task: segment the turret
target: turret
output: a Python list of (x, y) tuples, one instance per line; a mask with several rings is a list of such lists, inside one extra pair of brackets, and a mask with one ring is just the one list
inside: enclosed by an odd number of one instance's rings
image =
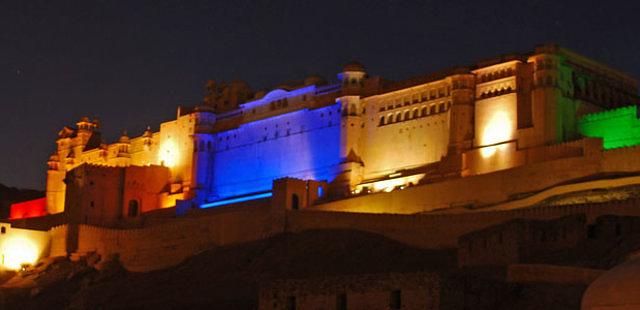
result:
[(208, 106), (199, 106), (194, 109), (195, 125), (194, 132), (192, 136), (193, 142), (192, 172), (191, 175), (190, 195), (195, 201), (196, 205), (202, 204), (211, 193), (210, 192), (212, 186), (213, 174), (213, 168), (215, 135), (213, 133), (213, 128), (216, 120), (213, 108)]
[(53, 214), (63, 212), (64, 210), (65, 193), (66, 187), (64, 180), (66, 172), (60, 164), (60, 159), (58, 153), (54, 152), (49, 158), (47, 163), (48, 167), (46, 185), (46, 205), (48, 214)]
[(360, 63), (356, 61), (352, 61), (344, 66), (342, 72), (338, 74), (338, 78), (342, 85), (342, 95), (360, 95), (362, 88), (364, 85), (364, 80), (367, 75), (364, 66)]
[(130, 153), (130, 144), (131, 146), (130, 138), (125, 130), (119, 138), (117, 143), (114, 144), (117, 149), (117, 153), (115, 161), (117, 166), (125, 167), (130, 165), (131, 154)]
[(340, 104), (341, 113), (340, 142), (341, 174), (338, 175), (333, 185), (335, 193), (339, 195), (346, 194), (354, 190), (356, 185), (362, 181), (363, 173), (363, 163), (360, 157), (359, 145), (363, 127), (363, 120), (364, 108), (361, 103), (361, 93), (366, 73), (363, 65), (354, 61), (344, 66), (343, 71), (338, 76), (342, 83), (342, 89), (341, 96), (336, 99), (336, 103)]

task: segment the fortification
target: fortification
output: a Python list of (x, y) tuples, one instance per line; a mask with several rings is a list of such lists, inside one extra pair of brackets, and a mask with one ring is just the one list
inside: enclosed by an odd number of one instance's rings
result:
[[(347, 227), (382, 233), (397, 240), (423, 247), (455, 247), (459, 235), (518, 217), (549, 219), (572, 214), (600, 212), (592, 203), (548, 207), (547, 200), (572, 193), (640, 184), (636, 126), (637, 82), (633, 78), (556, 45), (544, 45), (526, 53), (495, 58), (475, 64), (396, 82), (369, 75), (363, 65), (355, 61), (344, 66), (333, 84), (317, 76), (267, 91), (252, 91), (245, 82), (207, 83), (205, 99), (191, 107), (178, 107), (175, 118), (132, 138), (124, 132), (117, 142), (108, 145), (101, 139), (101, 122), (85, 118), (59, 132), (55, 150), (48, 162), (46, 198), (33, 213), (17, 205), (10, 220), (13, 226), (50, 232), (51, 254), (83, 255), (89, 252), (112, 254), (119, 248), (126, 265), (141, 271), (171, 264), (208, 246), (253, 240), (282, 232), (318, 228)], [(155, 253), (173, 250), (178, 254), (167, 262), (151, 262)], [(621, 208), (605, 208), (609, 213), (637, 215), (626, 199)], [(614, 128), (608, 123), (617, 118)]]

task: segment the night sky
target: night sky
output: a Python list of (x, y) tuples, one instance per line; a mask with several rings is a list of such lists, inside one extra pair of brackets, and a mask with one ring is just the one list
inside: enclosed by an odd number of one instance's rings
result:
[(640, 78), (640, 4), (609, 1), (512, 1), (490, 5), (490, 1), (243, 1), (79, 1), (75, 3), (58, 1), (4, 1), (0, 5), (0, 184), (44, 190), (47, 157), (54, 151), (56, 134), (64, 125), (73, 125), (83, 115), (100, 117), (106, 142), (113, 142), (124, 129), (132, 136), (140, 135), (148, 124), (157, 131), (161, 122), (173, 119), (178, 105), (193, 105), (201, 100), (206, 79), (226, 80), (243, 79), (255, 90), (269, 88), (287, 81), (303, 79), (312, 74), (319, 74), (333, 81), (344, 63), (356, 58), (365, 65), (369, 74), (396, 80), (460, 65), (465, 65), (505, 53), (530, 51), (539, 43), (557, 43)]

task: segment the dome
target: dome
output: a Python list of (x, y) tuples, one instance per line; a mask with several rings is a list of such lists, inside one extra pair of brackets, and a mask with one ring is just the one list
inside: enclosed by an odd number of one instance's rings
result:
[(54, 153), (49, 157), (49, 161), (54, 162), (59, 162), (59, 157), (57, 153)]
[(343, 66), (343, 72), (365, 72), (365, 68), (364, 67), (360, 62), (356, 61), (352, 61)]
[(583, 296), (581, 310), (595, 310), (600, 309), (615, 310), (640, 309), (640, 258), (635, 258), (620, 265), (606, 272), (599, 277), (588, 287)]
[(143, 134), (143, 137), (148, 138), (152, 137), (153, 133), (150, 127), (151, 126), (147, 126), (147, 127)]
[(130, 140), (129, 135), (128, 137), (126, 130), (120, 137), (118, 141), (120, 143), (130, 143)]

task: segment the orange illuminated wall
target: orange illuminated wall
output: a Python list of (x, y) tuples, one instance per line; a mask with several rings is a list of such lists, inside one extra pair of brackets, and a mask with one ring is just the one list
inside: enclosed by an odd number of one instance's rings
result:
[(35, 217), (44, 216), (48, 214), (46, 210), (46, 198), (44, 197), (33, 200), (12, 204), (10, 208), (10, 219), (18, 219)]

